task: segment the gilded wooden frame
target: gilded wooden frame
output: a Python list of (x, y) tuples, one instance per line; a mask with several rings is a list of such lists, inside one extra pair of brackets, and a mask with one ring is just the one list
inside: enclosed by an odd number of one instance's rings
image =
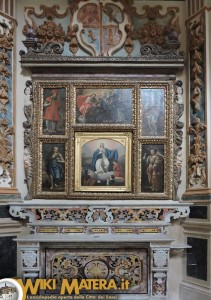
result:
[(139, 193), (146, 198), (150, 198), (154, 199), (156, 198), (160, 199), (166, 198), (170, 199), (172, 196), (172, 175), (173, 169), (170, 150), (168, 147), (167, 141), (145, 140), (140, 140), (139, 143)]
[[(40, 196), (48, 197), (53, 195), (58, 198), (67, 197), (68, 191), (68, 178), (69, 174), (68, 165), (67, 160), (68, 162), (68, 142), (64, 139), (59, 140), (54, 138), (50, 139), (43, 138), (39, 141), (38, 146), (38, 179), (36, 187), (37, 194), (35, 195)], [(52, 158), (52, 153), (55, 147), (59, 148), (58, 149), (58, 153), (60, 153), (63, 158), (62, 162), (59, 161), (59, 165), (50, 167), (52, 169), (54, 169), (56, 174), (53, 179), (52, 186), (51, 185), (51, 181), (49, 173), (53, 170), (48, 171), (49, 167), (47, 166)], [(60, 176), (60, 174), (57, 176), (58, 172), (61, 173), (58, 166), (61, 166), (63, 170), (62, 178), (55, 178)], [(44, 181), (48, 181), (48, 183), (44, 185)], [(43, 150), (48, 147), (49, 151)], [(50, 155), (50, 159), (46, 157)], [(56, 179), (57, 181), (53, 180)]]
[[(136, 91), (134, 83), (122, 82), (112, 82), (108, 83), (96, 82), (91, 83), (74, 83), (72, 87), (71, 97), (72, 107), (71, 118), (76, 126), (91, 126), (95, 127), (100, 126), (127, 126), (131, 126), (135, 123), (136, 115)], [(95, 107), (95, 112), (97, 107), (96, 117), (97, 116), (99, 117), (101, 111), (101, 121), (96, 119), (90, 122), (90, 117), (87, 121), (84, 121), (85, 117), (83, 116), (86, 110), (86, 106), (89, 106), (89, 111), (91, 110), (90, 106)], [(78, 106), (78, 98), (81, 96), (85, 98), (83, 101), (90, 102), (94, 102), (93, 96), (91, 99), (85, 96), (91, 95), (96, 94), (95, 101), (98, 101), (96, 105), (88, 103), (84, 104), (80, 106), (80, 113)], [(110, 98), (112, 102), (113, 106), (107, 104)], [(105, 105), (106, 107), (110, 106), (110, 110), (105, 110)], [(100, 106), (101, 108), (104, 102), (104, 107), (100, 111)], [(79, 111), (80, 117), (76, 116)], [(112, 116), (113, 112), (117, 112), (116, 114)], [(82, 120), (79, 123), (79, 117)], [(113, 93), (113, 95), (109, 95), (109, 93)], [(122, 110), (125, 110), (123, 115)], [(108, 115), (106, 120), (106, 114)], [(108, 121), (108, 116), (110, 118)], [(125, 120), (122, 119), (125, 117)]]
[[(120, 132), (112, 133), (93, 133), (81, 132), (75, 134), (75, 161), (77, 165), (75, 163), (75, 191), (94, 192), (131, 192), (131, 154), (132, 136), (130, 132), (124, 133)], [(121, 162), (117, 159), (118, 153), (124, 158)], [(119, 167), (115, 168), (115, 164), (119, 164)], [(89, 166), (86, 171), (85, 166)], [(106, 147), (112, 148), (110, 150)], [(110, 170), (108, 166), (112, 167)], [(88, 152), (90, 149), (90, 155)], [(85, 162), (89, 160), (89, 163)]]
[[(140, 100), (138, 106), (139, 115), (138, 116), (138, 123), (137, 127), (139, 132), (139, 137), (149, 139), (164, 139), (171, 135), (171, 131), (173, 128), (172, 123), (173, 125), (173, 88), (169, 84), (170, 82), (161, 81), (153, 82), (142, 82), (139, 86), (139, 98)], [(163, 90), (163, 99), (159, 100), (163, 102), (162, 112), (163, 114), (163, 134), (155, 131), (153, 135), (150, 131), (149, 133), (145, 133), (143, 128), (144, 124), (142, 123), (151, 122), (151, 124), (154, 120), (154, 128), (159, 127), (158, 118), (155, 114), (161, 106), (157, 105), (159, 99), (157, 98), (155, 93)], [(149, 102), (154, 100), (155, 105), (149, 106), (151, 105), (147, 104), (149, 110), (150, 120), (144, 118), (144, 109), (143, 111), (144, 103), (144, 98), (147, 98), (142, 93), (143, 90), (149, 92), (149, 98)], [(157, 120), (154, 118), (157, 117)]]
[[(78, 78), (72, 78), (61, 81), (57, 81), (51, 82), (38, 80), (34, 82), (34, 117), (33, 123), (34, 129), (32, 154), (33, 158), (33, 197), (37, 198), (66, 199), (102, 200), (129, 199), (139, 200), (142, 199), (173, 199), (173, 165), (174, 161), (173, 150), (174, 123), (173, 112), (174, 88), (174, 82), (167, 80), (143, 80), (135, 78), (124, 80), (121, 78), (115, 80), (105, 77), (106, 85), (100, 78), (91, 83), (91, 79), (85, 81)], [(75, 107), (76, 91), (81, 88), (94, 89), (129, 89), (132, 96), (132, 120), (131, 124), (78, 124), (75, 121)], [(81, 180), (82, 156), (82, 148), (84, 141), (89, 142), (101, 139), (108, 139), (119, 142), (122, 139), (126, 146), (125, 166), (123, 168), (126, 175), (124, 185), (96, 185), (84, 185)], [(42, 161), (43, 147), (46, 144), (65, 144), (65, 187), (63, 191), (47, 190), (42, 188), (42, 174), (44, 166)], [(164, 131), (162, 135), (142, 135), (142, 98), (141, 89), (150, 90), (150, 89), (157, 90), (163, 89), (164, 100), (164, 104), (162, 108), (164, 113)], [(142, 145), (163, 145), (164, 169), (164, 187), (162, 191), (148, 191), (143, 189), (143, 182), (141, 175), (144, 169), (141, 163), (142, 157)], [(45, 89), (50, 93), (51, 89), (63, 89), (65, 92), (66, 117), (65, 130), (64, 134), (46, 134), (43, 130), (43, 106), (45, 95)]]
[[(40, 83), (39, 94), (39, 111), (40, 111), (38, 119), (38, 127), (39, 131), (38, 131), (40, 136), (59, 136), (63, 137), (67, 135), (68, 130), (69, 116), (69, 105), (70, 93), (69, 84), (65, 82), (56, 82), (52, 83), (48, 82)], [(57, 99), (51, 101), (56, 102), (51, 110), (51, 114), (55, 121), (63, 115), (63, 130), (55, 130), (58, 128), (55, 128), (50, 131), (45, 130), (44, 124), (48, 120), (45, 120), (47, 111), (52, 105), (49, 100), (55, 94), (52, 94), (53, 91), (57, 91), (56, 95)], [(44, 106), (47, 101), (48, 100), (47, 107)], [(48, 121), (53, 123), (60, 123), (58, 122)]]

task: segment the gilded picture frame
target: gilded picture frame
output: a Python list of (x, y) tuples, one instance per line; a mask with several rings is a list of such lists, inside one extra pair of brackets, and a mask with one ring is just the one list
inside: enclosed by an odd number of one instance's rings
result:
[(40, 83), (39, 88), (39, 112), (40, 110), (38, 121), (39, 135), (44, 137), (51, 136), (63, 136), (67, 135), (69, 119), (69, 110), (70, 88), (68, 83), (55, 81), (54, 83)]
[(132, 134), (129, 132), (77, 132), (75, 135), (75, 191), (88, 192), (131, 192), (131, 164), (132, 160), (131, 158)]
[(102, 83), (75, 83), (73, 84), (71, 96), (73, 105), (72, 114), (72, 120), (74, 120), (74, 125), (83, 126), (100, 126), (104, 125), (107, 126), (124, 126), (133, 125), (135, 121), (135, 110), (136, 92), (135, 85), (131, 83), (122, 82), (114, 83)]

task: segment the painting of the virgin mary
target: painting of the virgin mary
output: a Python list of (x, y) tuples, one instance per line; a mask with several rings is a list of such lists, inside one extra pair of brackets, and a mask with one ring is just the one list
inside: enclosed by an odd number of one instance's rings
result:
[(82, 163), (81, 184), (84, 185), (103, 186), (116, 185), (121, 186), (125, 184), (124, 172), (125, 166), (125, 147), (118, 142), (110, 139), (100, 139), (98, 140), (90, 141), (83, 146), (82, 151)]

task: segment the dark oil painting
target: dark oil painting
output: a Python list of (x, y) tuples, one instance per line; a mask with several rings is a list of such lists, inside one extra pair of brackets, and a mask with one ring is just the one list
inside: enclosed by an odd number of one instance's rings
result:
[(141, 192), (154, 193), (163, 193), (164, 191), (164, 145), (158, 144), (143, 144), (142, 146), (141, 175)]
[(76, 123), (81, 124), (132, 124), (132, 113), (133, 91), (131, 88), (76, 88)]

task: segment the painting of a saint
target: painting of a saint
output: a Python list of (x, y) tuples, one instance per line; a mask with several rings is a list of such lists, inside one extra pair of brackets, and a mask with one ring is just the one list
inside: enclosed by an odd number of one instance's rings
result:
[(43, 145), (43, 155), (42, 182), (42, 190), (45, 191), (51, 191), (53, 192), (64, 191), (65, 173), (65, 155), (64, 144), (50, 144), (46, 143), (44, 144)]
[(86, 88), (82, 89), (76, 89), (76, 123), (81, 124), (132, 124), (132, 108), (133, 90), (125, 88), (124, 90), (119, 88), (115, 89)]
[(65, 106), (66, 102), (65, 97), (65, 89), (63, 88), (46, 88), (43, 92), (43, 133), (46, 135), (61, 135), (65, 134), (65, 118), (66, 110)]
[(160, 193), (164, 192), (164, 145), (150, 145), (146, 144), (148, 145), (142, 145), (142, 162), (141, 191), (143, 192), (156, 193)]
[(148, 89), (142, 88), (141, 91), (141, 109), (142, 113), (141, 117), (142, 121), (141, 135), (144, 136), (162, 136), (164, 135), (165, 115), (165, 104), (164, 106), (165, 99), (164, 95), (166, 90), (162, 89), (151, 89), (153, 88)]
[(122, 139), (117, 137), (118, 138), (103, 138), (101, 134), (101, 138), (93, 138), (94, 134), (92, 133), (89, 138), (87, 133), (81, 133), (81, 135), (87, 135), (87, 138), (79, 137), (79, 141), (82, 143), (76, 143), (77, 147), (80, 144), (79, 148), (76, 147), (76, 155), (79, 154), (80, 156), (80, 170), (76, 169), (76, 189), (83, 190), (99, 190), (106, 191), (104, 190), (112, 191), (115, 187), (120, 189), (126, 189), (126, 185), (129, 185), (128, 181), (130, 177), (130, 163), (129, 161), (130, 151), (128, 150), (130, 146), (130, 141), (127, 136)]

